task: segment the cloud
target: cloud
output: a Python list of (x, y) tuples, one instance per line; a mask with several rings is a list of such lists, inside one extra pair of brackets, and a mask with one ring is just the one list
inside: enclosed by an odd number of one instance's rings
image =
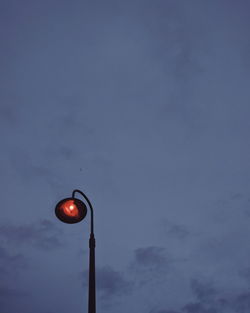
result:
[(173, 260), (166, 256), (166, 252), (164, 248), (155, 246), (148, 246), (150, 247), (139, 248), (134, 251), (134, 256), (132, 262), (130, 263), (129, 270), (138, 289), (139, 288), (146, 288), (150, 285), (153, 286), (157, 286), (160, 282), (164, 284), (167, 278), (168, 272), (169, 274), (169, 269), (172, 264)]
[(205, 302), (212, 299), (216, 296), (216, 291), (212, 283), (210, 282), (201, 282), (195, 279), (194, 278), (191, 282), (191, 286), (192, 290), (197, 298), (198, 299)]
[(226, 294), (225, 295), (223, 290), (219, 292), (211, 283), (205, 282), (201, 282), (194, 279), (191, 282), (191, 287), (194, 293), (195, 297), (197, 301), (190, 302), (183, 306), (181, 312), (186, 313), (233, 313), (248, 313), (250, 310), (250, 291), (235, 292)]
[[(105, 266), (96, 269), (96, 284), (97, 292), (100, 296), (102, 300), (108, 300), (112, 297), (115, 296), (119, 296), (126, 295), (132, 291), (133, 287), (133, 283), (124, 277), (123, 273), (120, 272), (113, 269), (113, 268), (109, 266)], [(84, 286), (88, 286), (88, 271), (84, 271)]]
[(129, 293), (130, 292), (132, 287), (132, 283), (127, 280), (122, 273), (114, 270), (110, 267), (106, 266), (107, 267), (99, 268), (97, 271), (97, 279), (98, 289), (102, 294), (104, 296), (120, 295)]
[(174, 306), (170, 308), (166, 304), (166, 307), (163, 306), (149, 310), (149, 313), (250, 313), (250, 293), (248, 289), (240, 291), (234, 291), (228, 292), (224, 289), (217, 289), (211, 281), (201, 280), (202, 279), (193, 278), (190, 282), (190, 284), (193, 295), (192, 299), (183, 304), (178, 308)]
[(28, 296), (28, 294), (22, 291), (15, 288), (3, 286), (0, 286), (0, 304), (1, 312), (4, 313), (9, 313), (16, 312), (20, 311), (20, 304), (24, 298), (25, 301)]
[(169, 237), (170, 236), (173, 238), (182, 239), (180, 240), (187, 238), (189, 235), (190, 237), (190, 232), (188, 228), (185, 225), (179, 224), (174, 223), (168, 220), (163, 220), (162, 224), (163, 224), (164, 229), (164, 233)]
[(245, 313), (250, 312), (250, 292), (248, 291), (246, 292), (241, 294), (237, 296), (234, 300), (234, 304), (233, 304), (235, 311), (241, 313)]
[(27, 294), (17, 287), (18, 283), (17, 277), (23, 269), (27, 268), (27, 262), (23, 255), (19, 253), (12, 253), (7, 249), (1, 245), (0, 248), (0, 278), (1, 276), (0, 283), (0, 301), (1, 313), (5, 306), (8, 307), (10, 302), (15, 303), (17, 299), (22, 297)]
[(220, 299), (220, 292), (215, 288), (213, 283), (210, 281), (199, 279), (193, 278), (190, 282), (191, 289), (195, 298), (195, 301), (191, 301), (185, 305), (183, 307), (182, 312), (189, 313), (212, 313), (223, 312), (222, 309), (219, 299)]
[(26, 182), (30, 181), (34, 182), (34, 180), (40, 181), (44, 181), (48, 184), (53, 188), (59, 187), (60, 183), (58, 176), (56, 173), (54, 168), (52, 168), (48, 162), (44, 162), (40, 155), (34, 158), (34, 150), (32, 155), (25, 147), (20, 147), (19, 148), (17, 144), (15, 147), (11, 148), (11, 152), (9, 154), (8, 159), (10, 164), (11, 170), (15, 172), (21, 179)]
[(148, 313), (180, 313), (174, 310), (152, 310)]
[(49, 250), (57, 248), (62, 246), (59, 235), (60, 233), (57, 227), (53, 223), (48, 220), (43, 220), (36, 223), (23, 225), (4, 225), (0, 226), (0, 237), (4, 239), (7, 243), (22, 245), (31, 245), (40, 249)]
[(16, 271), (25, 267), (26, 267), (26, 262), (24, 256), (20, 253), (12, 253), (4, 247), (1, 244), (0, 249), (0, 271), (3, 275), (3, 273), (10, 275), (12, 271), (12, 273), (16, 273)]
[(153, 268), (161, 266), (166, 265), (166, 258), (164, 254), (164, 248), (152, 246), (149, 247), (136, 249), (134, 253), (135, 257), (135, 265), (149, 268)]
[(183, 312), (188, 313), (217, 313), (218, 311), (214, 308), (206, 308), (202, 305), (204, 304), (198, 303), (192, 303), (188, 304), (184, 307)]

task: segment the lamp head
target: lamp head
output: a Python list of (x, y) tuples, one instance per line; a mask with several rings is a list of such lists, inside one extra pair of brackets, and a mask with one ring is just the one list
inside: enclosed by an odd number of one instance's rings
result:
[(58, 219), (65, 223), (72, 224), (77, 223), (83, 220), (85, 217), (87, 213), (87, 208), (85, 204), (80, 200), (75, 198), (66, 198), (58, 202), (58, 203), (55, 208), (55, 215), (56, 215)]

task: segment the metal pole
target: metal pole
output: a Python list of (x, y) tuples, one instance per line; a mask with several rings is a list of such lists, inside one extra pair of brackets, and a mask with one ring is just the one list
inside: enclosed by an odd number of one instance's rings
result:
[(85, 199), (87, 202), (90, 208), (91, 212), (91, 228), (89, 242), (89, 288), (88, 307), (88, 313), (96, 313), (96, 296), (95, 275), (95, 246), (94, 227), (94, 223), (93, 208), (90, 201), (89, 200), (85, 194), (79, 190), (77, 190), (77, 189), (73, 191), (72, 196), (74, 198), (76, 192), (80, 193)]
[(96, 313), (96, 303), (95, 284), (95, 241), (94, 234), (92, 233), (90, 234), (89, 245), (89, 249), (90, 247), (89, 254), (89, 292), (88, 309), (88, 313)]

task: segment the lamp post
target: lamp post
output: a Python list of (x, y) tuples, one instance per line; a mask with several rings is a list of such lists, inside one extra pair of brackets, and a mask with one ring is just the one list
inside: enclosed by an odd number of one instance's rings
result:
[(93, 208), (91, 202), (83, 192), (77, 189), (72, 192), (72, 198), (66, 198), (57, 203), (55, 210), (55, 213), (58, 219), (65, 223), (72, 224), (77, 223), (83, 220), (87, 213), (87, 207), (82, 201), (77, 198), (75, 198), (75, 194), (78, 193), (85, 199), (90, 209), (91, 213), (90, 237), (89, 240), (89, 286), (88, 309), (88, 313), (96, 313), (96, 295), (95, 288), (96, 290), (95, 283), (95, 246), (94, 227), (94, 223)]

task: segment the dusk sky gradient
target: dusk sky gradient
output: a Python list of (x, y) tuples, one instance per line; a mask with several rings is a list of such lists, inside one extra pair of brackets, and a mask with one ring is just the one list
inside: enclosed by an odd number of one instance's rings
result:
[(0, 265), (0, 313), (87, 313), (88, 246), (90, 214), (78, 225), (65, 225), (55, 218), (54, 207), (58, 201), (71, 195), (76, 188), (85, 192), (93, 204), (95, 216), (97, 296), (97, 313), (250, 313), (250, 198), (249, 194), (250, 180), (250, 32), (250, 1), (246, 0), (135, 0), (131, 1), (37, 0), (0, 0), (0, 87), (1, 176)]

